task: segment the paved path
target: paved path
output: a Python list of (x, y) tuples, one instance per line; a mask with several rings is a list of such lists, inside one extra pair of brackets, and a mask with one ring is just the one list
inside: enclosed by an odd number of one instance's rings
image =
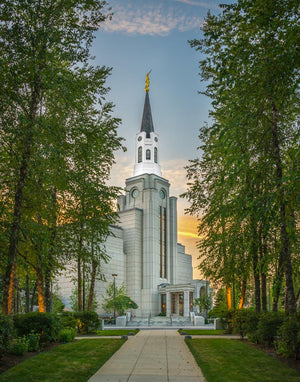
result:
[(149, 330), (141, 331), (136, 335), (128, 338), (125, 344), (90, 378), (88, 382), (163, 382), (204, 382), (205, 380), (200, 369), (197, 364), (184, 341), (184, 336), (180, 336), (176, 330)]

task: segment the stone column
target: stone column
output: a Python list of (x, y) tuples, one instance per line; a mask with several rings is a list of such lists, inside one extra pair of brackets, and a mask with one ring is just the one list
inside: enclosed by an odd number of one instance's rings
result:
[(189, 317), (189, 291), (184, 291), (184, 317)]
[(171, 314), (171, 297), (170, 292), (166, 292), (166, 315), (168, 318)]

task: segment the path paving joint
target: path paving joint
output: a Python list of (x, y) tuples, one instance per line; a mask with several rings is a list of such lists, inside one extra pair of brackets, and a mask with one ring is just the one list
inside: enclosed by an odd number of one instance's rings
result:
[(176, 330), (145, 330), (132, 337), (128, 337), (127, 341), (87, 382), (187, 382), (206, 382), (201, 371), (184, 341), (184, 336), (180, 336)]

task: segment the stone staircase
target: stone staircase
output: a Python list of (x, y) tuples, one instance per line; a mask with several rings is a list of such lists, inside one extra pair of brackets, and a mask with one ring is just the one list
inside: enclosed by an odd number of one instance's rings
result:
[(127, 324), (128, 327), (172, 327), (191, 326), (193, 325), (190, 320), (189, 318), (180, 316), (165, 317), (163, 316), (153, 316), (155, 317), (143, 318), (135, 318), (130, 320)]

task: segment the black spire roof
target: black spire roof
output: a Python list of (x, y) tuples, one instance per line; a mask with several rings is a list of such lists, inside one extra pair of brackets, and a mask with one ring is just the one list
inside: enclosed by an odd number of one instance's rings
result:
[(152, 118), (150, 103), (148, 91), (146, 91), (145, 98), (145, 100), (143, 114), (140, 133), (141, 132), (146, 132), (146, 138), (150, 138), (150, 133), (155, 131), (154, 130)]

